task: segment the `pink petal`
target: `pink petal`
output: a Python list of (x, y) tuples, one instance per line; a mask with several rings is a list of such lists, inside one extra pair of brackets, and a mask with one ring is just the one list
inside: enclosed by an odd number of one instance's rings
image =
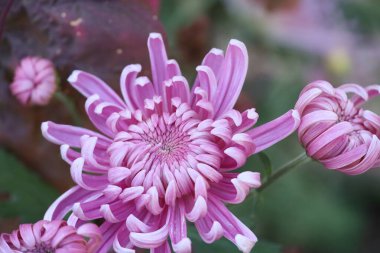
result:
[(272, 121), (248, 131), (246, 133), (250, 135), (256, 147), (255, 153), (257, 153), (284, 139), (296, 130), (300, 122), (300, 118), (298, 112), (295, 110), (290, 110), (290, 111), (276, 119)]
[(167, 74), (166, 67), (168, 59), (167, 56), (164, 43), (161, 34), (155, 33), (150, 33), (148, 40), (148, 46), (150, 58), (152, 73), (154, 87), (157, 95), (163, 95), (163, 82), (168, 79)]
[(240, 94), (246, 75), (248, 67), (248, 55), (247, 50), (244, 44), (237, 40), (231, 40), (228, 46), (223, 64), (221, 68), (221, 72), (217, 76), (218, 84), (217, 91), (218, 89), (216, 100), (214, 104), (216, 109), (215, 117), (217, 118), (222, 115), (227, 111), (233, 108)]
[(124, 102), (120, 98), (107, 84), (97, 77), (93, 75), (79, 70), (75, 70), (69, 77), (68, 80), (72, 85), (76, 89), (86, 97), (89, 97), (95, 94), (99, 95), (102, 100), (106, 102), (111, 102), (121, 107), (125, 107)]
[(53, 123), (53, 122), (48, 121), (41, 124), (41, 128), (43, 136), (48, 140), (56, 144), (62, 145), (63, 144), (67, 144), (72, 147), (81, 147), (80, 138), (85, 135), (98, 137), (101, 142), (104, 143), (104, 146), (108, 146), (111, 144), (111, 140), (97, 133), (84, 128), (76, 127), (68, 125), (62, 125)]

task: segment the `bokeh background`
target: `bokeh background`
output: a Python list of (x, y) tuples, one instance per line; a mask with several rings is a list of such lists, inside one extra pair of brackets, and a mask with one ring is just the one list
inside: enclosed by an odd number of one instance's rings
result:
[[(316, 79), (325, 79), (336, 85), (349, 82), (369, 85), (380, 81), (380, 9), (378, 0), (190, 0), (97, 0), (22, 0), (18, 1), (0, 0), (0, 232), (9, 232), (20, 223), (33, 222), (42, 218), (45, 210), (54, 199), (72, 185), (68, 166), (60, 159), (58, 147), (48, 143), (41, 137), (40, 124), (45, 120), (91, 127), (84, 114), (84, 100), (65, 81), (72, 70), (81, 69), (98, 75), (117, 90), (120, 71), (126, 64), (143, 63), (146, 74), (150, 74), (146, 40), (149, 32), (161, 32), (166, 39), (169, 55), (179, 61), (183, 72), (190, 82), (194, 79), (195, 69), (210, 48), (215, 47), (224, 49), (232, 37), (246, 43), (250, 58), (249, 70), (243, 91), (236, 106), (240, 111), (255, 106), (260, 115), (260, 124), (276, 117), (293, 107), (303, 86)], [(357, 253), (371, 253), (380, 252), (380, 170), (372, 170), (363, 175), (353, 177), (327, 170), (314, 161), (291, 172), (260, 193), (255, 193), (243, 204), (229, 207), (259, 236), (260, 241), (254, 249), (253, 253)], [(11, 96), (9, 89), (14, 69), (20, 59), (28, 54), (50, 58), (56, 65), (60, 91), (46, 107), (23, 107)], [(244, 169), (268, 173), (270, 167), (275, 169), (303, 152), (295, 134), (265, 152), (271, 163), (265, 162), (257, 155), (249, 159)], [(212, 245), (204, 245), (191, 229), (194, 252), (238, 252), (230, 242), (221, 240)], [(367, 105), (379, 113), (379, 101)]]

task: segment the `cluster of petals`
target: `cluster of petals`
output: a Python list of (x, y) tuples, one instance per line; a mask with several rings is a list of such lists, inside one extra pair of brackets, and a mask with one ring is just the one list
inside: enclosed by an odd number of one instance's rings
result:
[(337, 170), (350, 175), (355, 175), (360, 174), (372, 168), (380, 166), (380, 143), (379, 139), (380, 131), (380, 116), (373, 112), (362, 107), (365, 102), (380, 94), (380, 85), (372, 85), (365, 88), (356, 84), (345, 84), (335, 89), (330, 83), (324, 81), (316, 81), (306, 86), (301, 93), (298, 101), (296, 107), (301, 116), (301, 123), (298, 130), (299, 139), (306, 150), (309, 156), (319, 161), (328, 169)]
[(1, 234), (0, 239), (0, 253), (46, 253), (50, 252), (59, 253), (94, 253), (101, 244), (101, 233), (98, 227), (92, 223), (84, 224), (76, 229), (75, 227), (67, 225), (66, 221), (59, 220), (51, 221), (42, 220), (32, 224), (21, 224), (18, 229), (9, 234)]
[(248, 66), (248, 57), (245, 45), (238, 40), (231, 40), (225, 54), (219, 49), (212, 49), (197, 68), (198, 75), (191, 89), (175, 60), (168, 59), (161, 35), (154, 33), (149, 36), (148, 45), (152, 70), (152, 80), (145, 76), (139, 76), (141, 65), (127, 65), (122, 72), (120, 82), (122, 99), (100, 79), (86, 72), (74, 71), (67, 81), (87, 98), (85, 106), (89, 118), (100, 133), (82, 128), (48, 122), (42, 124), (43, 135), (52, 142), (61, 145), (61, 156), (71, 167), (71, 175), (77, 185), (69, 190), (53, 203), (45, 215), (46, 220), (60, 219), (72, 211), (68, 220), (69, 224), (96, 219), (104, 220), (100, 227), (105, 239), (99, 252), (107, 252), (112, 245), (116, 252), (135, 252), (136, 247), (150, 249), (152, 253), (170, 252), (169, 237), (174, 252), (191, 252), (191, 242), (187, 234), (187, 221), (193, 222), (201, 237), (207, 243), (211, 243), (223, 236), (232, 241), (242, 252), (249, 252), (257, 240), (256, 236), (226, 208), (225, 203), (235, 204), (243, 201), (251, 189), (261, 185), (259, 172), (233, 172), (244, 164), (248, 156), (261, 151), (288, 136), (299, 126), (299, 114), (293, 110), (274, 120), (257, 128), (252, 128), (259, 116), (252, 108), (241, 113), (233, 109), (243, 85)]
[(16, 68), (14, 76), (14, 80), (10, 86), (10, 89), (13, 95), (24, 105), (47, 105), (56, 90), (56, 79), (54, 67), (53, 63), (50, 60), (39, 57), (25, 57)]

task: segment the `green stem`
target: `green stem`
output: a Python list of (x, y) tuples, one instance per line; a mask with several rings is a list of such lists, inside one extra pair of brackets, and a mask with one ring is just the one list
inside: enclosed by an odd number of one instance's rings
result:
[(276, 170), (275, 171), (274, 173), (257, 191), (261, 192), (262, 191), (266, 188), (272, 184), (284, 175), (288, 173), (290, 171), (298, 167), (303, 164), (305, 164), (312, 160), (305, 152), (303, 152), (292, 160), (282, 166)]
[(82, 121), (80, 115), (77, 113), (75, 105), (73, 101), (67, 96), (60, 91), (57, 91), (54, 96), (63, 104), (68, 111), (71, 117), (75, 124), (79, 126), (82, 125)]

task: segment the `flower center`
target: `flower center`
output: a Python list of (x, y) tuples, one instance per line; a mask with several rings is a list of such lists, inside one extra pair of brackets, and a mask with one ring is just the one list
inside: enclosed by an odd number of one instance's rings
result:
[[(209, 119), (203, 121), (196, 117), (197, 115), (187, 104), (183, 103), (175, 110), (171, 112), (155, 111), (147, 117), (135, 117), (136, 113), (127, 118), (121, 131), (115, 137), (113, 142), (108, 149), (111, 164), (115, 169), (115, 181), (120, 181), (117, 177), (118, 173), (125, 175), (125, 186), (121, 183), (122, 188), (128, 186), (137, 187), (143, 186), (146, 191), (153, 187), (158, 193), (158, 197), (163, 197), (168, 188), (174, 189), (171, 185), (175, 184), (175, 195), (179, 197), (193, 192), (193, 181), (200, 175), (206, 180), (217, 182), (222, 178), (219, 169), (222, 151), (218, 144), (216, 136), (212, 134), (213, 121)], [(111, 174), (110, 178), (114, 178)]]
[(167, 159), (174, 158), (179, 156), (183, 156), (188, 151), (189, 137), (188, 133), (182, 130), (180, 124), (176, 127), (175, 123), (165, 122), (164, 118), (158, 118), (157, 126), (152, 125), (145, 122), (141, 123), (139, 127), (145, 130), (143, 134), (140, 135), (141, 141), (145, 142), (147, 146), (151, 146), (153, 147), (149, 150), (154, 153), (158, 156), (163, 159)]
[(37, 245), (35, 249), (25, 251), (25, 253), (53, 253), (56, 251), (50, 246), (48, 246), (44, 244), (41, 244)]

